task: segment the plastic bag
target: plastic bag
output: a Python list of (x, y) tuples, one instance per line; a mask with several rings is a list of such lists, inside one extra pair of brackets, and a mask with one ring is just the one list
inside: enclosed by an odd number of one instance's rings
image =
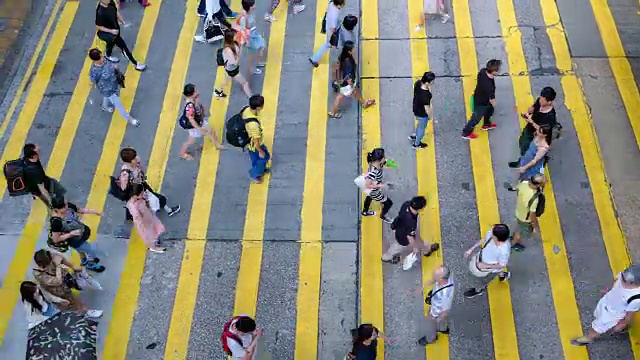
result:
[(403, 260), (403, 270), (407, 271), (408, 269), (409, 271), (418, 260), (416, 253), (412, 252)]
[(367, 194), (368, 196), (371, 191), (371, 189), (366, 188), (366, 184), (365, 175), (361, 175), (354, 179), (354, 183), (366, 194)]
[(75, 272), (74, 275), (79, 288), (82, 290), (103, 290), (103, 289), (100, 283), (89, 275), (87, 271), (83, 269), (81, 272)]
[(160, 202), (159, 198), (149, 191), (146, 191), (146, 195), (149, 205), (150, 209), (155, 213), (156, 212), (160, 209)]

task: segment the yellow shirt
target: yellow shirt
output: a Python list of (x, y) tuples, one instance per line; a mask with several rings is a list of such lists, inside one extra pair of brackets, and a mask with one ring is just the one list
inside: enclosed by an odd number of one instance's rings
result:
[(531, 212), (535, 212), (538, 204), (538, 199), (533, 201), (530, 207), (528, 205), (531, 200), (537, 191), (529, 186), (529, 181), (522, 181), (517, 187), (517, 194), (516, 217), (519, 221), (528, 223), (532, 220), (526, 216)]
[(260, 116), (253, 113), (248, 106), (242, 113), (242, 118), (244, 119), (257, 118), (258, 122), (253, 121), (245, 123), (245, 128), (249, 136), (252, 140), (247, 146), (251, 152), (257, 150), (253, 144), (253, 139), (259, 139), (259, 143), (262, 144), (262, 136), (263, 138), (262, 129), (260, 123)]

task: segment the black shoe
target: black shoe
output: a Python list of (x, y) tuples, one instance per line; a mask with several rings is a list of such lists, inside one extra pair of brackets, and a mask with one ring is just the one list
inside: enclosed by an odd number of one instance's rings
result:
[(214, 89), (215, 96), (219, 98), (223, 98), (227, 97), (227, 95), (224, 91), (216, 89)]
[(521, 252), (525, 250), (526, 248), (525, 246), (519, 243), (517, 244), (515, 244), (511, 247), (513, 251)]
[(308, 59), (311, 64), (316, 68), (320, 65), (319, 64), (311, 59), (310, 57), (309, 59)]
[(104, 266), (93, 263), (88, 263), (85, 268), (88, 270), (98, 273), (100, 273), (104, 272), (106, 268)]
[(386, 223), (389, 224), (391, 224), (393, 221), (393, 219), (388, 218), (390, 217), (384, 216), (380, 216), (381, 220)]
[(444, 329), (446, 330), (439, 331), (437, 332), (447, 335), (449, 335), (450, 331), (450, 329), (448, 328)]
[(465, 297), (470, 299), (484, 294), (486, 290), (482, 289), (470, 288), (464, 292), (464, 295)]
[(511, 168), (518, 168), (519, 166), (519, 161), (511, 161), (513, 162), (509, 162), (508, 165)]
[(507, 189), (508, 191), (515, 192), (517, 191), (517, 188), (512, 187), (514, 186), (509, 186)]
[(363, 216), (372, 216), (376, 215), (376, 213), (372, 211), (362, 211), (361, 214)]
[(386, 260), (382, 259), (382, 262), (390, 264), (398, 264), (400, 262), (401, 258), (399, 256), (395, 256), (390, 260)]
[(426, 143), (420, 142), (417, 146), (415, 143), (412, 145), (413, 149), (419, 149), (426, 148), (428, 145)]
[(427, 341), (426, 337), (423, 337), (421, 338), (417, 341), (418, 345), (423, 346), (425, 346), (429, 344)]
[(416, 137), (416, 135), (414, 134), (412, 134), (407, 138), (411, 141), (415, 143)]
[(507, 271), (508, 272), (501, 273), (499, 276), (499, 281), (503, 282), (509, 280), (511, 276), (511, 273)]
[(169, 217), (170, 217), (176, 214), (176, 213), (180, 212), (181, 208), (180, 205), (175, 205), (177, 206), (171, 207), (171, 210), (167, 213)]

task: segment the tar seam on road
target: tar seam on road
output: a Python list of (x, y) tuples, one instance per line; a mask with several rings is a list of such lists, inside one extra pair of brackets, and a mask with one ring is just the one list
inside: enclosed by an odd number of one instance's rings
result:
[[(371, 323), (384, 333), (384, 281), (381, 258), (382, 254), (382, 226), (380, 218), (376, 216), (361, 217), (360, 266), (359, 272), (360, 284), (360, 323)], [(361, 119), (362, 139), (361, 148), (362, 154), (366, 154), (374, 148), (381, 146), (380, 103), (365, 109), (361, 109)], [(362, 60), (361, 67), (362, 76), (370, 76), (376, 79), (379, 75), (379, 45), (377, 41), (364, 41), (360, 43)], [(362, 37), (377, 38), (379, 33), (378, 0), (371, 0), (366, 7), (362, 7), (361, 26)], [(370, 98), (380, 101), (380, 82), (376, 80), (364, 80), (362, 84), (363, 98)], [(378, 341), (378, 359), (384, 360), (384, 341)], [(362, 156), (362, 171), (366, 172), (368, 168), (366, 156)]]
[[(492, 225), (500, 222), (496, 193), (490, 148), (488, 140), (488, 132), (481, 131), (478, 138), (469, 142), (473, 177), (476, 189), (476, 200), (480, 230), (481, 239)], [(495, 278), (488, 286), (488, 298), (493, 337), (494, 355), (496, 360), (520, 360), (509, 282), (500, 282)], [(460, 57), (460, 68), (462, 73), (469, 76), (463, 78), (464, 98), (469, 99), (473, 94), (475, 82), (471, 75), (476, 75), (478, 71), (478, 61), (470, 13), (467, 3), (460, 0), (453, 0), (453, 11), (456, 15), (455, 28), (457, 34), (462, 36), (458, 41), (459, 54), (467, 54)], [(467, 120), (471, 115), (471, 108), (469, 102), (465, 100)]]

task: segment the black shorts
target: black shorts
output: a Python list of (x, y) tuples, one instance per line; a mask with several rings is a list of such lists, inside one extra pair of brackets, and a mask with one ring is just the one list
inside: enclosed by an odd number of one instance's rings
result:
[(231, 70), (227, 70), (225, 69), (226, 72), (229, 77), (233, 78), (239, 74), (240, 68), (240, 67), (235, 68), (237, 69)]

